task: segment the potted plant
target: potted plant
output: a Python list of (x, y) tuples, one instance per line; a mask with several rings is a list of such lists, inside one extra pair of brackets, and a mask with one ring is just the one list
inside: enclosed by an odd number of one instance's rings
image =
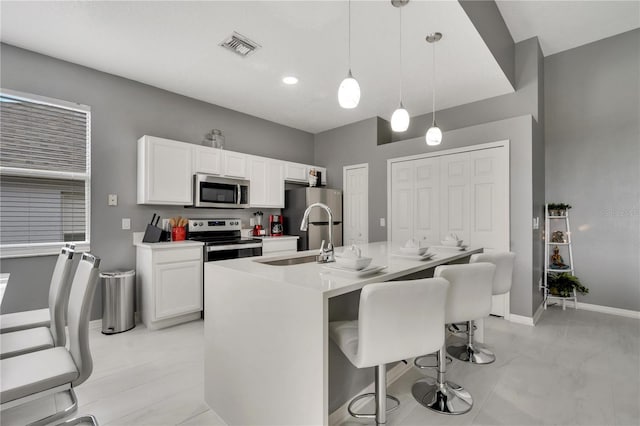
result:
[(574, 288), (579, 293), (584, 294), (582, 295), (588, 294), (589, 290), (580, 281), (578, 277), (567, 273), (549, 273), (547, 276), (547, 285), (551, 294), (556, 296), (565, 297), (572, 297)]
[(562, 203), (549, 203), (548, 205), (548, 209), (550, 216), (562, 216), (566, 215), (567, 210), (572, 208), (572, 206), (568, 204)]

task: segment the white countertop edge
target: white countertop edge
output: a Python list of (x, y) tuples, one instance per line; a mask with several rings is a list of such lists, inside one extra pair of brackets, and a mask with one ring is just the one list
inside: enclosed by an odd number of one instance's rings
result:
[(205, 243), (198, 241), (192, 241), (188, 240), (180, 241), (163, 242), (153, 243), (149, 243), (141, 242), (144, 236), (144, 232), (134, 232), (132, 237), (134, 246), (152, 249), (168, 249), (173, 248), (196, 247), (202, 247)]

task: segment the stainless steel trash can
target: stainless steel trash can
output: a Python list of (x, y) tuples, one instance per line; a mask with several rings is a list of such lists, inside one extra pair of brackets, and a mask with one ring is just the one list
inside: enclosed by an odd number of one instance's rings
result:
[(102, 334), (113, 334), (127, 331), (135, 327), (135, 270), (126, 271), (104, 272), (100, 274), (102, 285)]

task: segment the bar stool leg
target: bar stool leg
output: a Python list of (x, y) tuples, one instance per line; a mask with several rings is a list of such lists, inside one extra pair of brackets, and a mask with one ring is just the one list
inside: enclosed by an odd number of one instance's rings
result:
[(446, 357), (444, 345), (439, 351), (437, 355), (438, 372), (437, 379), (427, 377), (416, 382), (412, 387), (412, 394), (418, 403), (432, 410), (443, 414), (456, 415), (467, 413), (472, 408), (473, 402), (471, 395), (463, 388), (455, 383), (446, 381), (446, 362), (442, 362)]
[(462, 361), (469, 362), (475, 364), (489, 364), (495, 361), (495, 354), (484, 345), (480, 343), (475, 342), (474, 335), (475, 333), (474, 328), (474, 321), (468, 321), (467, 343), (460, 345), (452, 345), (447, 347), (447, 352), (453, 357)]
[(386, 365), (382, 365), (375, 367), (375, 377), (376, 399), (376, 425), (382, 425), (386, 424), (386, 417), (387, 407), (386, 401), (387, 397), (386, 392)]

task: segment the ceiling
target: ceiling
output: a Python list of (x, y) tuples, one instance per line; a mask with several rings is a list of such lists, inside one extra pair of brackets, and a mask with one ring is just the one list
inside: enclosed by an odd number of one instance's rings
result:
[[(299, 129), (315, 133), (375, 116), (388, 119), (399, 103), (400, 78), (399, 49), (399, 9), (392, 7), (389, 1), (353, 1), (352, 6), (352, 70), (362, 89), (361, 105), (351, 111), (340, 108), (337, 101), (337, 87), (348, 71), (347, 48), (347, 1), (226, 1), (193, 2), (173, 1), (77, 1), (51, 2), (2, 0), (1, 5), (1, 40), (6, 43), (120, 76)], [(425, 35), (438, 30), (445, 35), (436, 46), (436, 108), (441, 109), (512, 92), (512, 87), (457, 1), (412, 1), (403, 9), (404, 105), (412, 116), (431, 112), (431, 46), (425, 42)], [(235, 30), (260, 44), (262, 48), (245, 59), (217, 46)], [(280, 79), (290, 73), (301, 80), (297, 86), (285, 86)]]
[(538, 35), (543, 54), (547, 56), (628, 31), (640, 27), (640, 2), (635, 0), (619, 1), (567, 1), (559, 0), (531, 1), (497, 0), (496, 2), (515, 43)]

